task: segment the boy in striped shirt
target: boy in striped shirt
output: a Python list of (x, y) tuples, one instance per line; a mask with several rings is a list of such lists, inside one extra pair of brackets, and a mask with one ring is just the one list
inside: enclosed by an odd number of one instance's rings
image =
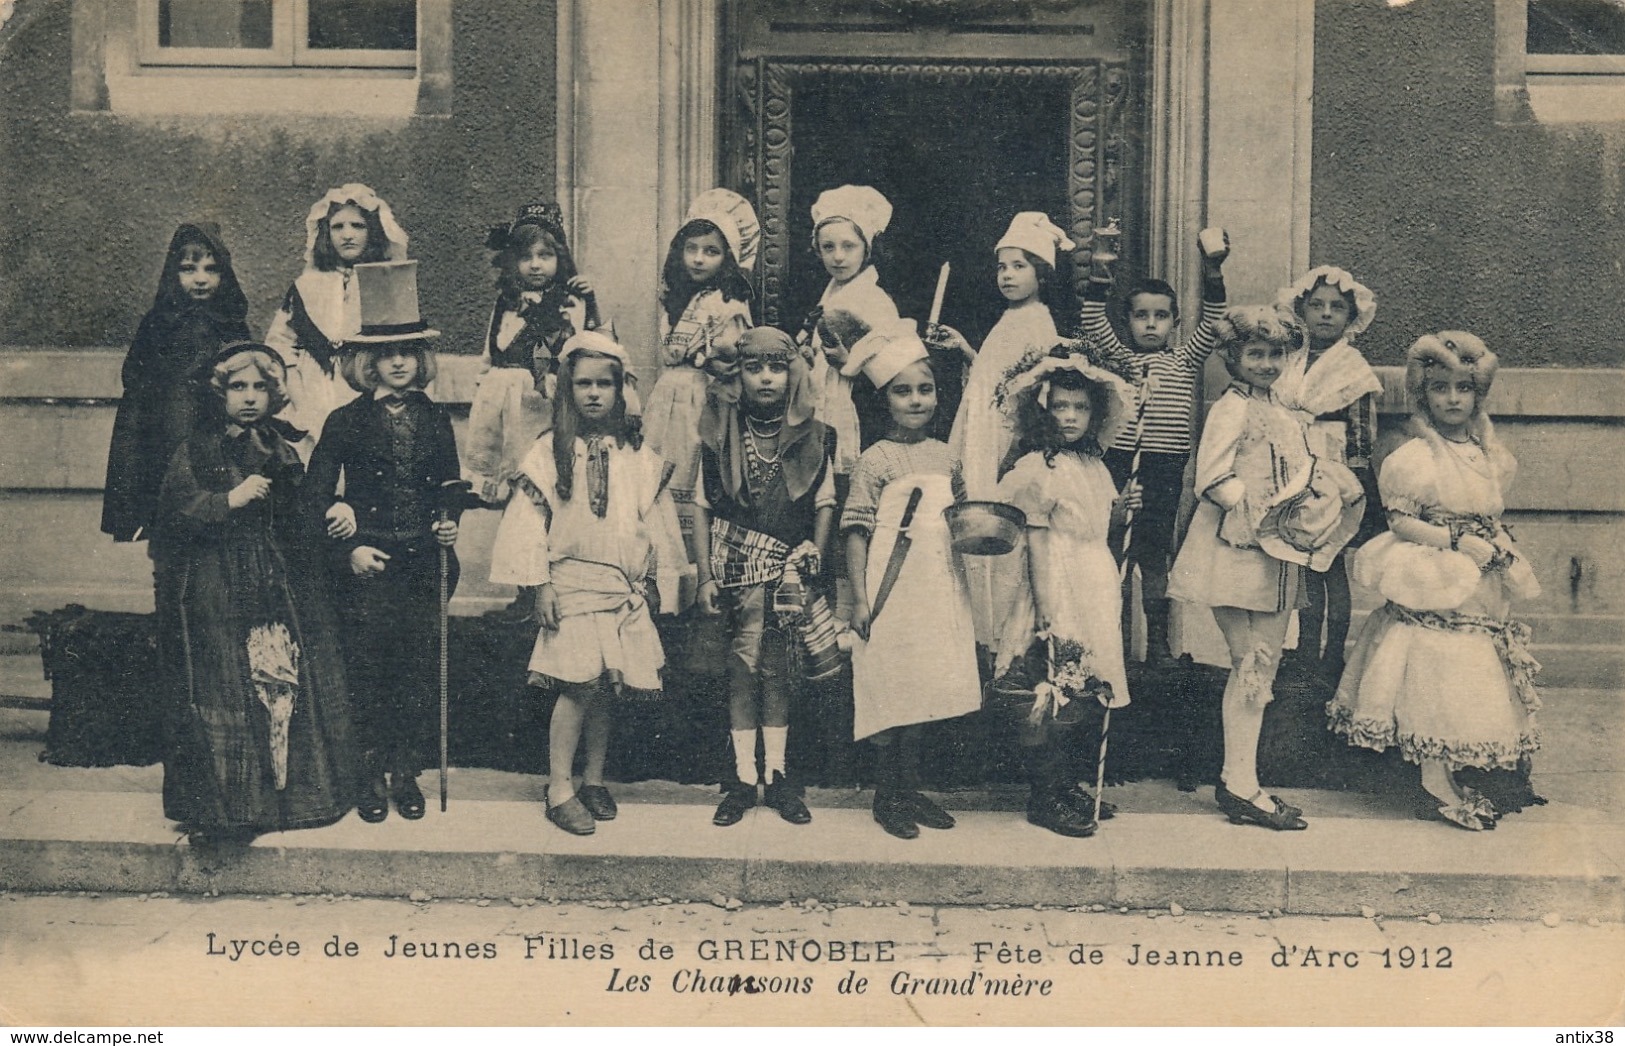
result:
[(1130, 477), (1137, 440), (1141, 458), (1138, 476), (1143, 505), (1136, 515), (1128, 557), (1140, 570), (1143, 605), (1147, 621), (1147, 658), (1156, 665), (1173, 659), (1168, 643), (1167, 580), (1175, 549), (1175, 525), (1192, 439), (1192, 414), (1205, 362), (1217, 344), (1212, 325), (1228, 306), (1221, 267), (1229, 252), (1228, 236), (1221, 230), (1205, 230), (1198, 241), (1202, 259), (1202, 306), (1199, 322), (1186, 340), (1170, 343), (1180, 316), (1176, 291), (1162, 279), (1141, 279), (1121, 297), (1133, 346), (1123, 345), (1106, 314), (1112, 280), (1109, 249), (1096, 250), (1081, 312), (1082, 332), (1103, 349), (1107, 357), (1132, 369), (1143, 405), (1143, 422), (1126, 430), (1106, 451), (1105, 462), (1120, 490)]

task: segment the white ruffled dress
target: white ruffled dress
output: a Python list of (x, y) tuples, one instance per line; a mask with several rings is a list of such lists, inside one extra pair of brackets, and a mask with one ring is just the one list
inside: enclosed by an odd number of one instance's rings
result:
[[(1331, 728), (1354, 744), (1378, 750), (1397, 745), (1407, 760), (1445, 759), (1452, 767), (1511, 768), (1539, 745), (1534, 713), (1540, 704), (1532, 678), (1538, 667), (1527, 654), (1528, 629), (1509, 618), (1511, 600), (1538, 596), (1539, 588), (1528, 563), (1503, 531), (1494, 542), (1513, 557), (1507, 566), (1482, 572), (1466, 554), (1407, 542), (1389, 531), (1361, 547), (1355, 555), (1351, 575), (1356, 584), (1376, 590), (1389, 601), (1364, 624), (1336, 694), (1327, 707)], [(1485, 444), (1455, 444), (1430, 431), (1398, 448), (1383, 464), (1378, 483), (1386, 509), (1441, 524), (1471, 516), (1499, 531), (1503, 493), (1515, 470), (1515, 462), (1491, 436)]]
[[(1026, 515), (1028, 528), (1046, 528), (1049, 541), (1050, 632), (1055, 641), (1058, 655), (1071, 650), (1085, 673), (1111, 684), (1111, 708), (1129, 704), (1121, 622), (1121, 601), (1116, 562), (1108, 546), (1111, 509), (1118, 492), (1104, 463), (1098, 458), (1067, 451), (1056, 455), (1052, 463), (1036, 452), (1023, 456), (999, 485), (999, 499), (1020, 508)], [(1012, 599), (1004, 616), (994, 676), (1003, 676), (1034, 640), (1036, 609), (1023, 547), (1021, 555), (1001, 558), (1007, 569), (1020, 569), (1011, 588)]]

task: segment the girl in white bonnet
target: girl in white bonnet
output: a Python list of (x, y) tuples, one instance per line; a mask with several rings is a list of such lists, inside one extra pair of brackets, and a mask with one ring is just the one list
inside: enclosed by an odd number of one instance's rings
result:
[[(995, 246), (997, 288), (1008, 305), (976, 354), (957, 331), (941, 325), (931, 334), (974, 359), (949, 439), (949, 448), (960, 463), (969, 500), (993, 500), (1015, 436), (1014, 420), (994, 402), (994, 391), (1016, 366), (1044, 354), (1061, 340), (1042, 292), (1053, 281), (1057, 252), (1074, 250), (1074, 242), (1041, 212), (1020, 212)], [(1001, 622), (997, 619), (1009, 601), (1011, 585), (1020, 577), (999, 560), (976, 556), (966, 562), (978, 643), (995, 654)]]
[(835, 431), (837, 441), (834, 468), (844, 496), (845, 479), (851, 474), (861, 450), (859, 420), (852, 396), (852, 383), (859, 370), (850, 359), (850, 348), (869, 331), (894, 325), (900, 314), (891, 296), (880, 287), (874, 263), (878, 238), (886, 231), (892, 218), (893, 206), (878, 190), (868, 186), (845, 185), (822, 192), (812, 206), (813, 246), (830, 279), (816, 309), (808, 317), (798, 341), (811, 354), (812, 376), (819, 400), (818, 419)]
[(360, 330), (360, 308), (352, 277), (355, 264), (407, 259), (408, 235), (396, 221), (390, 206), (369, 187), (355, 182), (331, 189), (307, 213), (304, 270), (292, 283), (265, 336), (265, 343), (278, 350), (287, 362), (287, 392), (289, 403), (281, 416), (308, 435), (294, 446), (307, 461), (330, 412), (355, 398), (358, 392), (341, 376), (345, 342)]

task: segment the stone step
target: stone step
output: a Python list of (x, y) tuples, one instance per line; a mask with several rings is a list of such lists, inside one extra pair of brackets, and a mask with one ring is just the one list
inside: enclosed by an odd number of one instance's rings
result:
[(1190, 910), (1353, 915), (1366, 906), (1388, 916), (1531, 919), (1556, 911), (1569, 918), (1625, 919), (1625, 827), (1570, 818), (1575, 810), (1552, 806), (1507, 818), (1496, 833), (1468, 833), (1418, 821), (1319, 816), (1306, 832), (1277, 834), (1229, 825), (1205, 803), (1198, 813), (1124, 813), (1087, 840), (1062, 839), (1009, 812), (963, 811), (958, 828), (902, 842), (881, 832), (866, 809), (818, 809), (810, 826), (791, 826), (763, 807), (729, 830), (710, 826), (710, 806), (624, 802), (619, 818), (588, 838), (570, 836), (546, 823), (540, 803), (457, 799), (444, 815), (434, 807), (421, 822), (362, 823), (353, 815), (329, 828), (263, 835), (252, 845), (226, 854), (193, 849), (155, 814), (156, 796), (126, 793), (0, 791), (0, 888), (12, 890), (402, 896), (417, 890), (432, 897), (609, 900), (664, 897), (771, 903), (794, 899), (942, 904), (1103, 905), (1151, 910), (1177, 903)]

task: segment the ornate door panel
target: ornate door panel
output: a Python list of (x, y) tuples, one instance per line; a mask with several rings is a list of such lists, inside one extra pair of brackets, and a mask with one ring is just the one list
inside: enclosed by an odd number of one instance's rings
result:
[[(875, 184), (898, 209), (878, 267), (905, 315), (923, 318), (940, 261), (955, 262), (946, 320), (979, 337), (1001, 309), (992, 285), (992, 245), (1016, 210), (1045, 210), (1082, 243), (1093, 227), (1115, 216), (1128, 227), (1129, 262), (1144, 257), (1141, 74), (1136, 44), (1144, 35), (1120, 4), (1045, 0), (735, 0), (729, 11), (727, 77), (722, 146), (725, 180), (758, 201), (764, 240), (758, 272), (765, 323), (794, 325), (822, 287), (822, 275), (810, 251), (808, 206), (818, 191), (844, 181)], [(1064, 314), (1075, 300), (1069, 286), (1051, 301)]]

